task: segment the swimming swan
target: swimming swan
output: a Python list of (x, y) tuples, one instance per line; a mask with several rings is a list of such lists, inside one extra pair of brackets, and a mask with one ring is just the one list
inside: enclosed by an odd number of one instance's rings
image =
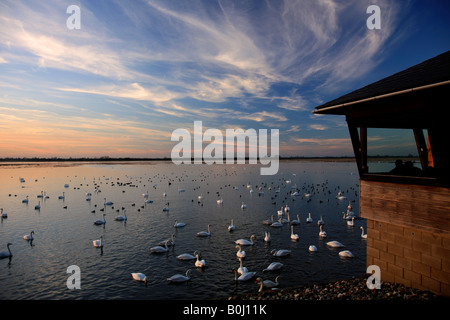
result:
[(271, 254), (278, 257), (285, 256), (287, 256), (291, 254), (291, 250), (282, 249), (278, 250), (274, 249), (270, 251), (270, 255)]
[(100, 239), (96, 240), (93, 241), (93, 246), (96, 247), (103, 247), (103, 236), (101, 236)]
[(196, 234), (197, 237), (207, 237), (211, 236), (210, 227), (209, 223), (208, 226), (208, 231), (201, 231)]
[(31, 231), (30, 235), (24, 235), (23, 238), (24, 240), (31, 241), (35, 238), (33, 238), (34, 231)]
[(106, 222), (105, 218), (106, 214), (103, 214), (103, 220), (99, 219), (94, 222), (95, 225), (99, 225), (106, 224)]
[(279, 262), (272, 262), (267, 268), (262, 271), (272, 271), (281, 269), (283, 266), (283, 264)]
[(361, 237), (363, 239), (367, 239), (367, 234), (364, 233), (364, 229), (361, 225), (360, 229), (362, 230)]
[(250, 240), (243, 239), (239, 239), (235, 241), (235, 244), (239, 245), (244, 246), (254, 245), (253, 240), (254, 238), (255, 240), (255, 236), (253, 234), (250, 238)]
[(7, 258), (8, 258), (12, 257), (12, 253), (9, 247), (11, 247), (9, 246), (13, 244), (12, 243), (8, 243), (7, 246), (8, 251), (0, 251), (0, 259)]
[(192, 271), (188, 269), (185, 276), (180, 274), (176, 274), (171, 277), (167, 278), (167, 281), (172, 282), (178, 283), (185, 282), (190, 280), (191, 272)]
[(298, 234), (294, 234), (293, 227), (291, 224), (291, 240), (296, 241), (300, 240), (299, 239), (299, 235)]
[(148, 281), (148, 280), (145, 274), (141, 273), (131, 273), (132, 278), (137, 281), (141, 281), (145, 283), (146, 285)]

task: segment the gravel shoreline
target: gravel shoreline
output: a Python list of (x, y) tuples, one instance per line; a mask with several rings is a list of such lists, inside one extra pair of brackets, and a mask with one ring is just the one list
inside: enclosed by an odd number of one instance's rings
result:
[(227, 300), (322, 300), (435, 300), (450, 300), (449, 298), (437, 295), (429, 291), (425, 291), (411, 288), (403, 285), (386, 282), (381, 282), (381, 289), (368, 289), (366, 283), (368, 277), (354, 278), (346, 280), (334, 281), (329, 283), (317, 284), (295, 288), (283, 288), (276, 290), (265, 289), (264, 291), (253, 293), (234, 296), (230, 296)]

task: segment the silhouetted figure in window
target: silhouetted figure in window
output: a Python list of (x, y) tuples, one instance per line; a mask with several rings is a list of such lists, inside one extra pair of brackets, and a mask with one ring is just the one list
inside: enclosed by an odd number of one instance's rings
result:
[(419, 168), (414, 166), (412, 162), (413, 161), (406, 161), (404, 165), (405, 172), (404, 174), (412, 176), (421, 176), (423, 175), (423, 171)]
[(403, 175), (405, 172), (405, 168), (402, 160), (396, 160), (395, 163), (395, 168), (390, 171), (390, 173), (397, 175)]

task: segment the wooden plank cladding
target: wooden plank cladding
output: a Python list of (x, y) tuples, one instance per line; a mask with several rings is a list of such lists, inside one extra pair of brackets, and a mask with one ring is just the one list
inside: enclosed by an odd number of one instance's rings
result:
[(360, 215), (364, 218), (398, 225), (404, 227), (419, 228), (430, 232), (450, 235), (450, 189), (442, 187), (415, 185), (408, 185), (385, 182), (360, 180)]

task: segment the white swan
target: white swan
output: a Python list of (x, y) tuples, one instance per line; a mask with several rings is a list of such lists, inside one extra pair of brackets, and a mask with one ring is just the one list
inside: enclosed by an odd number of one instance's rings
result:
[(235, 227), (233, 223), (233, 219), (231, 219), (231, 223), (228, 227), (228, 231), (230, 232), (235, 230)]
[(148, 198), (149, 196), (148, 190), (147, 192), (142, 194), (142, 195), (144, 198)]
[(113, 202), (111, 201), (106, 201), (106, 198), (104, 198), (104, 203), (105, 207), (107, 205), (113, 205)]
[(132, 279), (137, 281), (141, 281), (147, 284), (148, 280), (145, 274), (141, 273), (131, 273)]
[(345, 251), (340, 251), (339, 254), (340, 257), (347, 258), (352, 258), (355, 256), (348, 250), (343, 250)]
[(41, 206), (40, 205), (40, 200), (37, 205), (36, 204), (34, 209), (36, 210), (40, 210)]
[(247, 205), (243, 202), (242, 202), (241, 206), (242, 207), (240, 208), (245, 210), (247, 207)]
[(353, 227), (354, 227), (355, 224), (354, 223), (355, 218), (354, 217), (350, 220), (347, 220), (347, 225)]
[(283, 205), (280, 209), (280, 210), (277, 211), (278, 216), (282, 216), (283, 214)]
[(240, 246), (236, 246), (235, 248), (239, 249), (236, 254), (237, 257), (240, 258), (245, 258), (246, 256), (246, 252), (242, 250)]
[(204, 198), (202, 194), (198, 196), (198, 201), (201, 202)]
[(185, 275), (177, 274), (174, 275), (166, 279), (168, 280), (166, 281), (178, 283), (183, 282), (189, 281), (190, 279), (191, 274), (191, 270), (188, 269)]
[(25, 199), (22, 200), (22, 203), (27, 203), (27, 205), (29, 201), (28, 197), (29, 199), (28, 194)]
[(364, 229), (361, 225), (360, 229), (362, 230), (361, 237), (363, 239), (367, 239), (367, 234), (364, 233)]
[(278, 250), (274, 249), (270, 251), (270, 254), (278, 257), (285, 256), (287, 256), (291, 254), (291, 250), (283, 249)]
[(181, 254), (176, 257), (179, 260), (191, 260), (196, 259), (195, 254), (196, 256), (196, 252), (194, 252), (194, 255), (188, 254), (190, 253), (185, 253)]
[(123, 209), (123, 215), (120, 215), (115, 218), (116, 221), (127, 221), (126, 209)]
[(235, 274), (235, 281), (245, 281), (249, 280), (255, 276), (256, 272), (248, 272), (241, 274), (238, 278), (238, 273), (236, 269), (233, 269), (233, 270)]
[(276, 221), (274, 222), (269, 226), (277, 228), (279, 227), (282, 227), (283, 225), (280, 221)]
[(197, 259), (195, 263), (195, 267), (200, 268), (204, 268), (206, 265), (206, 261), (204, 260), (200, 260), (199, 256), (200, 255), (196, 254), (196, 259)]
[(235, 244), (239, 245), (244, 246), (254, 245), (253, 240), (254, 238), (255, 240), (255, 236), (253, 234), (250, 238), (250, 240), (243, 239), (239, 239), (235, 241)]
[(209, 237), (211, 234), (210, 230), (210, 226), (208, 223), (208, 227), (207, 231), (201, 231), (196, 234), (197, 237)]
[(32, 232), (28, 235), (24, 235), (23, 238), (25, 240), (30, 241), (34, 239), (33, 237), (34, 231), (30, 231)]
[(339, 200), (343, 200), (347, 198), (348, 197), (343, 196), (341, 192), (342, 191), (339, 191), (337, 196), (335, 197)]
[(331, 242), (327, 242), (327, 246), (335, 248), (339, 248), (344, 247), (344, 245), (338, 241), (329, 241)]
[(3, 212), (3, 208), (0, 209), (1, 218), (7, 218), (8, 217), (7, 213), (5, 213)]
[(306, 222), (308, 223), (312, 223), (313, 221), (311, 217), (311, 213), (310, 212), (308, 218), (306, 218)]
[(175, 220), (174, 227), (176, 228), (180, 228), (185, 226), (187, 224), (182, 222), (177, 222), (177, 220)]
[(264, 242), (265, 240), (265, 242), (269, 242), (271, 241), (271, 237), (270, 232), (265, 232)]
[(278, 279), (281, 276), (277, 276), (274, 280), (275, 281), (267, 280), (262, 280), (261, 278), (257, 278), (257, 283), (259, 283), (261, 287), (260, 286), (260, 291), (262, 286), (263, 287), (272, 288), (279, 286)]
[(58, 195), (58, 199), (65, 199), (65, 192), (63, 192), (63, 194), (59, 196)]
[(325, 238), (327, 235), (327, 234), (324, 230), (323, 232), (322, 225), (320, 225), (319, 237)]
[(308, 249), (310, 253), (311, 252), (316, 252), (317, 251), (317, 247), (314, 245), (310, 245)]
[(291, 221), (291, 225), (296, 225), (300, 224), (300, 219), (298, 213), (297, 215), (297, 219), (295, 219)]
[(296, 241), (300, 240), (299, 239), (299, 235), (298, 234), (294, 234), (293, 227), (291, 224), (291, 240)]
[(106, 214), (103, 214), (103, 220), (99, 219), (95, 221), (94, 222), (95, 225), (99, 225), (106, 224), (106, 220), (105, 218)]
[(324, 222), (322, 216), (321, 216), (317, 223), (319, 226), (324, 224)]
[(103, 247), (103, 236), (101, 236), (100, 239), (92, 241), (94, 247)]
[(241, 275), (248, 272), (248, 270), (245, 266), (244, 268), (243, 265), (242, 259), (239, 259), (240, 263), (240, 267), (238, 268), (237, 272)]
[(9, 246), (13, 244), (12, 243), (8, 243), (7, 246), (8, 251), (0, 251), (0, 259), (7, 258), (8, 258), (12, 257), (12, 253), (9, 247), (11, 247)]
[(270, 263), (268, 267), (262, 271), (272, 271), (281, 269), (283, 266), (283, 264), (279, 262), (274, 262)]
[(218, 201), (217, 199), (217, 204), (221, 205), (222, 203), (223, 205), (223, 199), (219, 199)]
[(160, 246), (157, 246), (150, 248), (150, 253), (163, 253), (168, 252), (169, 248), (167, 246), (167, 242), (169, 241), (166, 241), (164, 247)]
[(158, 243), (158, 246), (165, 246), (167, 244), (168, 247), (175, 245), (175, 236), (173, 233), (170, 238), (165, 240)]

